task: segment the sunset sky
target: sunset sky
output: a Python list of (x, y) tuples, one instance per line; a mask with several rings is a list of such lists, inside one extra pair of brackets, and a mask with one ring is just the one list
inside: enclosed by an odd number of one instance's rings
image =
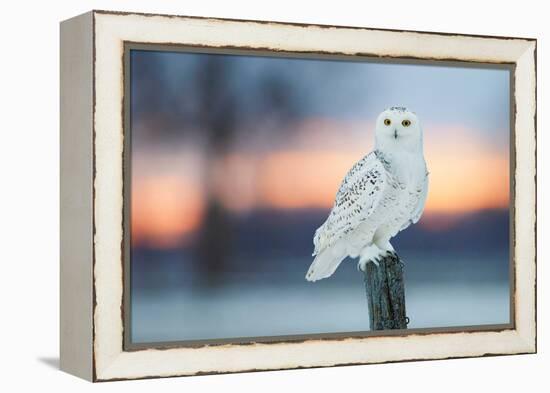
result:
[[(199, 227), (204, 215), (207, 194), (214, 195), (228, 211), (237, 214), (246, 214), (259, 209), (330, 209), (342, 178), (353, 164), (372, 149), (374, 141), (374, 121), (379, 112), (392, 105), (407, 106), (417, 113), (424, 127), (425, 155), (430, 174), (430, 187), (425, 213), (419, 224), (436, 229), (442, 222), (452, 226), (453, 218), (484, 209), (507, 208), (509, 199), (509, 75), (507, 70), (290, 59), (234, 56), (217, 56), (216, 67), (222, 67), (224, 78), (217, 81), (216, 101), (194, 102), (204, 85), (199, 84), (211, 55), (132, 51), (132, 240), (167, 248), (176, 245)], [(214, 113), (225, 105), (230, 108), (232, 129), (223, 149), (211, 150), (200, 112)]]

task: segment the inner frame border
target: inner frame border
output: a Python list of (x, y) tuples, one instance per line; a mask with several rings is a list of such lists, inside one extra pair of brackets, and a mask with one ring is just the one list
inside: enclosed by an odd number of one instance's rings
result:
[[(334, 52), (300, 52), (248, 47), (195, 45), (168, 43), (153, 43), (129, 41), (123, 41), (122, 77), (123, 91), (122, 115), (123, 123), (123, 216), (122, 231), (123, 235), (122, 254), (123, 288), (121, 313), (123, 324), (123, 351), (135, 351), (149, 349), (198, 348), (222, 345), (249, 345), (257, 343), (267, 344), (290, 343), (299, 343), (311, 340), (340, 340), (348, 338), (385, 337), (400, 337), (414, 335), (425, 335), (441, 333), (496, 332), (515, 329), (516, 290), (515, 279), (515, 200), (516, 146), (515, 116), (516, 112), (515, 81), (516, 64), (512, 62), (481, 62), (470, 60), (448, 60), (408, 57), (393, 57), (366, 55), (352, 55)], [(130, 54), (132, 50), (196, 54), (210, 54), (302, 59), (352, 62), (433, 66), (463, 68), (474, 68), (508, 70), (509, 74), (509, 212), (509, 324), (496, 324), (372, 331), (361, 331), (288, 335), (166, 341), (139, 343), (131, 342), (131, 172), (132, 168), (131, 145), (131, 121)]]

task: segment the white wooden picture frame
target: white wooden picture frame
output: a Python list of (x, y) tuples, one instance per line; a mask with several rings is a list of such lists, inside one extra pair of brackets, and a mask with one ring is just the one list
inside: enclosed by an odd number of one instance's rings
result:
[[(323, 26), (176, 16), (92, 11), (61, 23), (61, 366), (63, 370), (91, 381), (99, 381), (345, 365), (530, 353), (536, 352), (536, 39), (491, 37), (348, 27)], [(364, 57), (383, 59), (427, 59), (431, 61), (449, 61), (508, 64), (513, 68), (513, 163), (511, 175), (513, 227), (513, 323), (506, 329), (416, 332), (350, 337), (314, 338), (280, 342), (230, 343), (188, 347), (176, 345), (168, 348), (126, 348), (124, 338), (124, 203), (124, 52), (126, 43), (167, 45), (309, 55)]]

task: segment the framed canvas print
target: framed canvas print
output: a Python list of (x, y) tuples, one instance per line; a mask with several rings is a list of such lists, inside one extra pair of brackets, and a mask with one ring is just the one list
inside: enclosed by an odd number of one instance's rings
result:
[(536, 352), (536, 40), (529, 39), (174, 16), (93, 11), (61, 23), (61, 369), (92, 381), (113, 380), (529, 353)]

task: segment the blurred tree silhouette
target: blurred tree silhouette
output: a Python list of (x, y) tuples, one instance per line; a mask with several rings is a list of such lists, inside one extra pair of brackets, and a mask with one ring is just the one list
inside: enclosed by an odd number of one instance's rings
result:
[[(223, 271), (228, 265), (228, 260), (231, 255), (231, 239), (234, 233), (227, 211), (218, 193), (220, 188), (217, 183), (219, 174), (224, 172), (224, 159), (229, 152), (235, 136), (244, 125), (245, 100), (239, 95), (244, 93), (235, 88), (234, 78), (236, 78), (235, 65), (224, 56), (214, 55), (204, 55), (199, 65), (196, 80), (196, 108), (198, 128), (205, 133), (206, 142), (205, 153), (209, 164), (204, 181), (206, 196), (206, 212), (200, 229), (197, 245), (197, 255), (200, 259), (200, 264), (203, 275), (212, 286), (217, 284)], [(275, 118), (277, 122), (286, 122), (292, 117), (293, 109), (290, 98), (289, 83), (279, 76), (267, 74), (257, 88), (256, 95), (263, 98), (259, 117), (264, 116), (268, 113), (271, 119)], [(238, 193), (236, 188), (233, 192)]]
[(224, 207), (218, 194), (217, 179), (216, 174), (224, 169), (217, 166), (222, 165), (229, 146), (238, 126), (236, 112), (238, 103), (228, 93), (231, 70), (230, 66), (221, 56), (207, 55), (201, 63), (198, 70), (196, 80), (196, 106), (199, 129), (206, 133), (206, 157), (209, 164), (204, 181), (206, 196), (206, 211), (199, 233), (197, 245), (197, 255), (200, 260), (200, 268), (206, 281), (213, 285), (217, 284), (226, 261), (231, 252), (230, 248), (232, 231), (227, 211)]
[[(299, 86), (290, 79), (289, 75), (277, 69), (267, 68), (251, 80), (242, 80), (247, 76), (242, 67), (244, 57), (212, 54), (199, 54), (189, 55), (180, 53), (160, 52), (143, 56), (144, 51), (133, 51), (132, 74), (132, 116), (139, 113), (139, 118), (132, 117), (134, 124), (140, 124), (152, 142), (169, 143), (172, 139), (193, 136), (204, 142), (204, 155), (208, 164), (205, 170), (203, 184), (205, 195), (205, 213), (196, 237), (194, 253), (199, 260), (197, 264), (205, 283), (215, 287), (224, 271), (228, 268), (232, 252), (231, 247), (234, 232), (220, 193), (220, 177), (224, 172), (223, 164), (237, 137), (247, 137), (244, 133), (251, 123), (270, 121), (274, 132), (287, 132), (289, 122), (300, 116), (299, 111), (304, 108), (304, 103), (298, 100)], [(252, 82), (243, 87), (242, 83)]]

